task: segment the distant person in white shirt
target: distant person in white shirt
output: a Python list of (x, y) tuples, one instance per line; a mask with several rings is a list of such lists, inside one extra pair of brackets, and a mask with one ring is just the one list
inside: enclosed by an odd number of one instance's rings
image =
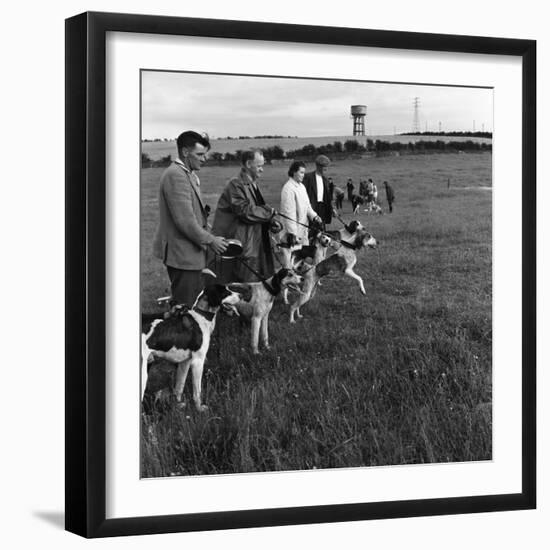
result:
[(308, 226), (312, 221), (321, 225), (322, 219), (312, 207), (305, 187), (302, 183), (304, 179), (306, 169), (304, 163), (299, 161), (294, 161), (291, 165), (288, 171), (289, 179), (283, 186), (281, 192), (281, 201), (279, 210), (284, 231), (281, 235), (281, 241), (291, 246), (301, 246), (308, 245)]
[(375, 190), (375, 186), (373, 181), (372, 178), (369, 178), (367, 184), (367, 191), (366, 195), (367, 205), (369, 205), (375, 202), (375, 195), (374, 197)]
[(330, 159), (324, 155), (319, 155), (315, 161), (316, 167), (315, 171), (304, 174), (303, 182), (312, 207), (320, 217), (325, 225), (330, 224), (332, 219), (332, 190), (325, 174), (328, 170), (330, 163)]

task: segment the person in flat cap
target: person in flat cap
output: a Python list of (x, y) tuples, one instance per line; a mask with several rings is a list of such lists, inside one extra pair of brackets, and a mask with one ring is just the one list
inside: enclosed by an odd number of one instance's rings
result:
[(330, 224), (332, 219), (332, 195), (333, 191), (325, 174), (330, 164), (330, 159), (324, 155), (319, 155), (315, 160), (316, 167), (314, 171), (305, 174), (303, 181), (305, 187), (313, 209), (320, 217), (325, 225)]

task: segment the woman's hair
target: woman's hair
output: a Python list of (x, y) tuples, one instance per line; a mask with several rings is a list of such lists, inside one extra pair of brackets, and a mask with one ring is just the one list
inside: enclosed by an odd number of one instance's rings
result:
[(306, 168), (306, 166), (304, 162), (300, 161), (294, 161), (290, 166), (288, 171), (288, 175), (289, 177), (293, 177), (296, 172), (301, 168)]

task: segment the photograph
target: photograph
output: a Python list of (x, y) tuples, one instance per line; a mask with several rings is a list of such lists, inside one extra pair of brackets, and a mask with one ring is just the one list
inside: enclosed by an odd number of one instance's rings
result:
[[(0, 539), (7, 550), (44, 547), (58, 550), (125, 549), (327, 550), (346, 546), (406, 550), (547, 550), (550, 521), (549, 422), (550, 352), (544, 344), (549, 325), (550, 295), (544, 272), (550, 270), (550, 198), (546, 96), (550, 96), (550, 34), (542, 3), (528, 0), (515, 10), (471, 0), (453, 6), (430, 0), (383, 3), (239, 2), (97, 2), (9, 2), (6, 20), (23, 22), (4, 26), (3, 144), (8, 157), (3, 172), (5, 366), (2, 505), (5, 519)], [(21, 173), (32, 166), (40, 175), (24, 182)], [(28, 349), (43, 351), (39, 360), (26, 361)]]
[[(139, 377), (140, 478), (158, 478), (491, 461), (493, 457), (493, 87), (417, 82), (390, 82), (140, 69), (140, 153), (140, 278), (141, 344)], [(509, 200), (510, 213), (521, 208), (521, 184)]]

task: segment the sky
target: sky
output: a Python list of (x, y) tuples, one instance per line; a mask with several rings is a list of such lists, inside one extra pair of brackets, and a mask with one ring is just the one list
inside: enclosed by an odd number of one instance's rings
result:
[(414, 98), (419, 97), (419, 118), (421, 131), (438, 131), (440, 121), (442, 131), (468, 131), (477, 130), (493, 131), (493, 91), (489, 89), (423, 85), (286, 78), (171, 72), (142, 71), (142, 139), (173, 138), (183, 131), (189, 129), (207, 133), (210, 137), (273, 135), (308, 137), (321, 136), (346, 136), (352, 134), (351, 105), (360, 104), (367, 106), (366, 133), (370, 135), (387, 135), (411, 131), (414, 117)]

